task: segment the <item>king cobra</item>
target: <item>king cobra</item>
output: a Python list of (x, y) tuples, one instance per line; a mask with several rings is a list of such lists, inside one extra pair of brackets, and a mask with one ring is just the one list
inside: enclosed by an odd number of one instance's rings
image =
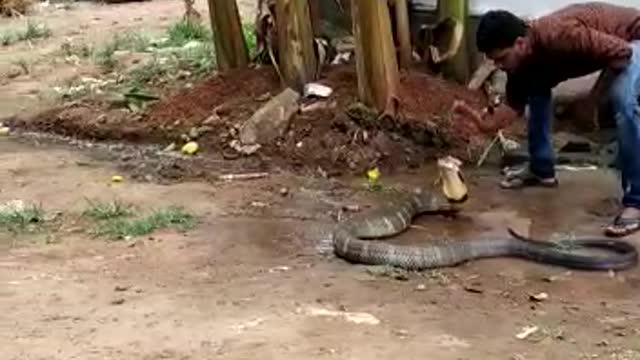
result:
[[(438, 192), (420, 191), (414, 192), (398, 203), (355, 216), (338, 224), (332, 234), (335, 255), (351, 262), (372, 265), (384, 265), (402, 268), (409, 270), (420, 270), (454, 266), (479, 258), (513, 257), (581, 270), (618, 271), (634, 267), (638, 261), (637, 249), (629, 243), (619, 240), (611, 240), (604, 238), (580, 238), (554, 242), (529, 239), (508, 228), (511, 237), (452, 241), (419, 247), (391, 244), (374, 240), (394, 236), (408, 229), (414, 217), (423, 214), (434, 214), (446, 212), (457, 212), (460, 204), (468, 199), (468, 191), (460, 169), (461, 161), (452, 157), (438, 159), (439, 179), (442, 195)], [(607, 251), (607, 255), (592, 255), (578, 254), (576, 250), (596, 249)]]

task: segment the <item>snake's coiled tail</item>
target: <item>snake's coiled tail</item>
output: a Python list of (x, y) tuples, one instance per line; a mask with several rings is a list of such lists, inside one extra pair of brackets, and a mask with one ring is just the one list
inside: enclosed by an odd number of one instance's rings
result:
[[(398, 267), (410, 270), (421, 270), (453, 266), (473, 260), (482, 258), (511, 257), (524, 259), (581, 270), (621, 271), (637, 265), (638, 255), (635, 248), (626, 242), (603, 239), (581, 239), (555, 243), (528, 240), (516, 237), (501, 239), (483, 239), (467, 241), (459, 241), (430, 245), (424, 247), (396, 245), (375, 241), (361, 240), (353, 235), (353, 229), (348, 226), (339, 226), (334, 233), (334, 248), (336, 255), (353, 262), (371, 265), (385, 265)], [(613, 253), (604, 256), (586, 255), (574, 252), (588, 248), (607, 250)], [(373, 224), (367, 226), (370, 233)]]
[[(372, 265), (388, 265), (413, 270), (418, 270), (454, 266), (475, 259), (497, 257), (515, 257), (582, 270), (625, 270), (637, 265), (638, 255), (634, 246), (622, 241), (595, 238), (591, 239), (582, 239), (553, 243), (528, 239), (510, 230), (512, 237), (501, 239), (485, 239), (469, 241), (458, 241), (431, 245), (423, 247), (395, 245), (369, 239), (384, 238), (399, 234), (407, 229), (416, 215), (431, 212), (439, 212), (453, 210), (449, 194), (457, 194), (453, 200), (465, 199), (466, 187), (461, 192), (455, 183), (461, 181), (461, 177), (450, 175), (444, 179), (448, 188), (445, 189), (446, 199), (433, 193), (416, 193), (395, 205), (385, 207), (340, 223), (333, 232), (334, 251), (336, 255), (349, 261)], [(607, 256), (584, 255), (574, 251), (594, 248), (610, 252)], [(456, 167), (450, 167), (452, 172)]]

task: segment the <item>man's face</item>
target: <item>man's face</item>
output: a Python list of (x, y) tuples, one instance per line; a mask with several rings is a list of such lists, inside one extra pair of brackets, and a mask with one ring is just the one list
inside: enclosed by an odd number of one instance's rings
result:
[(487, 54), (488, 58), (494, 61), (495, 65), (506, 72), (511, 72), (516, 70), (523, 61), (527, 54), (527, 46), (526, 39), (522, 37), (518, 37), (512, 46), (507, 48), (494, 50)]

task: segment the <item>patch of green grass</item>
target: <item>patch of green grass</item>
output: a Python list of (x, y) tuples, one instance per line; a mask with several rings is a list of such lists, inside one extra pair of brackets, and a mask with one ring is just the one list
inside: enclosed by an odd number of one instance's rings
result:
[(184, 50), (178, 58), (178, 67), (199, 76), (209, 73), (215, 66), (214, 51), (213, 46), (209, 43), (204, 43), (199, 46)]
[(184, 209), (176, 207), (169, 207), (169, 208), (157, 210), (147, 215), (129, 219), (119, 219), (105, 223), (98, 230), (98, 234), (120, 239), (145, 235), (149, 234), (157, 230), (172, 227), (176, 227), (185, 230), (191, 227), (195, 224), (195, 219), (191, 214), (187, 213)]
[(18, 32), (17, 37), (18, 41), (25, 41), (44, 38), (47, 38), (51, 36), (51, 31), (49, 27), (45, 24), (38, 23), (28, 20), (26, 29), (24, 31)]
[(87, 200), (90, 206), (83, 212), (83, 215), (97, 221), (108, 220), (131, 216), (134, 214), (133, 207), (116, 200), (109, 202), (104, 202)]
[(184, 45), (191, 41), (212, 42), (212, 32), (209, 27), (202, 23), (184, 19), (172, 24), (167, 31), (168, 39), (168, 44), (166, 45), (179, 47)]
[(0, 229), (14, 233), (27, 232), (43, 224), (45, 217), (45, 213), (41, 206), (33, 205), (21, 207), (11, 208), (13, 207), (7, 207), (1, 210), (0, 211)]
[(69, 41), (65, 41), (61, 46), (61, 51), (63, 56), (68, 57), (75, 55), (81, 58), (87, 58), (91, 57), (95, 50), (88, 44), (84, 43), (75, 44)]
[(168, 228), (176, 228), (180, 230), (187, 230), (193, 227), (196, 222), (196, 218), (181, 207), (171, 206), (170, 207), (159, 209), (151, 212), (145, 215), (117, 217), (112, 217), (101, 221), (95, 233), (100, 236), (105, 236), (116, 239), (124, 239), (126, 238), (147, 235), (157, 230)]
[(8, 46), (12, 44), (16, 41), (16, 38), (14, 34), (10, 32), (2, 32), (4, 33), (0, 33), (0, 44), (3, 46)]
[(145, 84), (150, 83), (164, 75), (168, 73), (171, 67), (165, 64), (158, 58), (154, 57), (153, 59), (145, 63), (134, 68), (128, 73), (130, 86), (135, 87), (143, 87)]
[(125, 33), (123, 34), (117, 34), (109, 41), (95, 51), (94, 55), (96, 63), (104, 68), (104, 69), (109, 71), (113, 69), (117, 63), (117, 61), (114, 56), (117, 51), (123, 50), (127, 50), (139, 52), (144, 51), (148, 48), (151, 40), (147, 37), (143, 35), (134, 33)]
[(7, 31), (0, 34), (0, 44), (4, 46), (12, 45), (17, 42), (24, 41), (28, 41), (47, 38), (51, 36), (51, 30), (46, 24), (40, 23), (35, 22), (29, 19), (26, 24), (26, 28), (22, 29), (18, 31)]

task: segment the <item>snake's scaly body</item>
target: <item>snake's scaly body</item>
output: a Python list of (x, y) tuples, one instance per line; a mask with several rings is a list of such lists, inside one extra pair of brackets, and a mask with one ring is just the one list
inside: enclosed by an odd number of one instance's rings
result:
[[(333, 233), (333, 244), (336, 255), (349, 261), (372, 265), (386, 265), (415, 270), (454, 266), (474, 259), (496, 257), (517, 257), (544, 263), (585, 270), (624, 270), (637, 265), (638, 257), (636, 249), (626, 242), (599, 238), (580, 239), (557, 243), (530, 240), (511, 231), (512, 237), (463, 241), (451, 241), (446, 243), (429, 245), (424, 247), (396, 245), (378, 241), (369, 240), (394, 236), (406, 230), (416, 215), (427, 213), (435, 213), (454, 210), (447, 198), (430, 192), (412, 194), (396, 204), (354, 217), (338, 224)], [(585, 255), (574, 252), (576, 248), (598, 248), (613, 253), (606, 256)]]

